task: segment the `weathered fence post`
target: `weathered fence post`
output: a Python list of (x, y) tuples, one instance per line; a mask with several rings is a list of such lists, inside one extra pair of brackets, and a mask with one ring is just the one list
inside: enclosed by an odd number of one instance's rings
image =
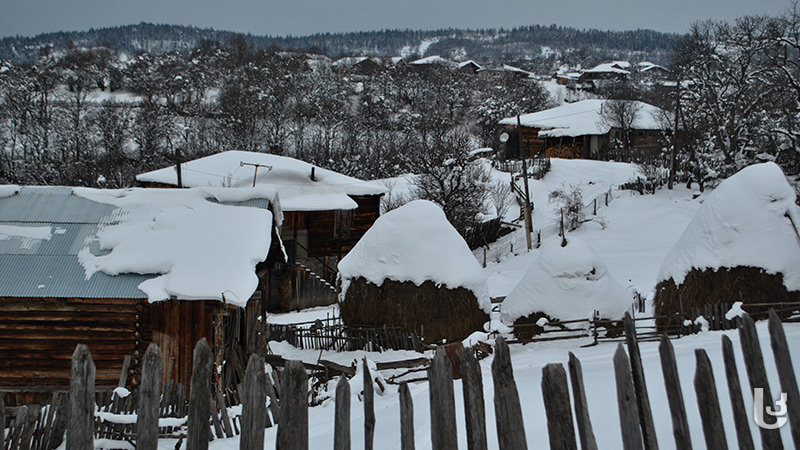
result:
[(697, 401), (703, 426), (706, 448), (709, 450), (727, 450), (727, 443), (724, 428), (724, 424), (722, 420), (712, 366), (704, 349), (695, 349), (697, 365), (694, 380)]
[(78, 344), (72, 357), (69, 396), (70, 405), (69, 412), (69, 423), (67, 435), (67, 450), (94, 450), (93, 434), (94, 430), (95, 394), (95, 382), (96, 368), (89, 350), (85, 344)]
[(568, 364), (570, 375), (571, 384), (575, 401), (574, 407), (579, 434), (579, 438), (582, 450), (597, 450), (597, 446), (591, 423), (585, 391), (581, 364), (577, 357), (570, 351)]
[[(756, 388), (763, 388), (764, 407), (774, 408), (773, 398), (771, 392), (764, 364), (763, 358), (755, 325), (749, 314), (743, 313), (741, 317), (739, 332), (742, 350), (744, 358), (745, 366), (752, 394)], [(778, 429), (768, 429), (763, 427), (759, 427), (762, 443), (762, 448), (772, 450), (779, 450), (783, 449), (783, 443)]]
[(471, 347), (464, 350), (461, 355), (461, 364), (460, 369), (462, 377), (462, 385), (466, 423), (467, 445), (468, 450), (485, 450), (487, 446), (485, 415), (485, 406), (483, 394), (483, 386), (480, 365), (475, 357), (474, 348)]
[(142, 376), (139, 389), (137, 410), (137, 427), (136, 448), (142, 450), (157, 450), (159, 432), (158, 427), (160, 399), (163, 368), (162, 354), (158, 347), (155, 343), (151, 343), (146, 351), (142, 365)]
[(287, 361), (283, 373), (280, 392), (281, 396), (281, 416), (278, 425), (276, 450), (307, 450), (309, 445), (308, 438), (308, 378), (302, 361)]
[(401, 425), (401, 450), (415, 450), (414, 430), (413, 409), (413, 403), (407, 382), (402, 382), (399, 388), (400, 417)]
[(740, 450), (753, 450), (754, 446), (750, 429), (750, 423), (747, 416), (742, 395), (740, 381), (734, 355), (732, 343), (728, 336), (722, 336), (722, 341), (723, 357), (730, 400), (734, 417), (734, 424), (736, 431)]
[(433, 448), (445, 450), (457, 449), (457, 433), (455, 411), (452, 364), (446, 353), (444, 348), (440, 347), (436, 351), (435, 355), (428, 369), (430, 406), (431, 426), (431, 440)]
[(642, 450), (643, 446), (636, 404), (636, 396), (632, 379), (630, 362), (621, 343), (619, 343), (613, 359), (617, 392), (617, 397), (623, 445), (624, 450)]
[(375, 419), (374, 406), (374, 391), (373, 380), (368, 365), (366, 357), (362, 359), (363, 365), (363, 385), (365, 428), (365, 450), (372, 450), (374, 445), (374, 432), (376, 417)]
[(638, 338), (636, 333), (635, 324), (629, 313), (626, 312), (624, 319), (624, 325), (627, 345), (630, 358), (631, 372), (635, 390), (642, 436), (645, 450), (658, 450), (657, 438), (656, 438), (654, 422), (651, 410), (638, 344)]
[(673, 346), (668, 336), (665, 333), (661, 338), (659, 349), (662, 370), (673, 427), (673, 432), (676, 448), (684, 450), (691, 450), (692, 447), (685, 406)]
[(549, 439), (551, 450), (577, 450), (570, 400), (570, 397), (565, 368), (560, 364), (551, 364), (543, 366), (541, 386), (546, 413)]
[(339, 380), (336, 387), (335, 410), (334, 450), (351, 450), (350, 425), (350, 386), (346, 376), (342, 375)]
[(211, 396), (211, 388), (213, 365), (213, 356), (207, 341), (204, 337), (196, 344), (193, 354), (193, 369), (191, 381), (187, 437), (187, 447), (196, 450), (204, 450), (208, 448), (210, 429), (209, 425)]
[[(2, 391), (0, 394), (0, 449), (5, 449), (5, 408)], [(55, 408), (55, 405), (51, 404), (51, 408)]]
[(492, 364), (492, 371), (494, 387), (494, 402), (499, 450), (527, 450), (527, 444), (519, 396), (515, 381), (513, 377), (513, 372), (508, 345), (502, 337), (498, 337), (495, 346), (495, 355)]
[(256, 354), (252, 354), (249, 359), (245, 374), (245, 378), (240, 396), (242, 407), (241, 427), (240, 450), (262, 450), (264, 446), (264, 431), (267, 421), (266, 394), (266, 375), (264, 369), (264, 358)]
[(792, 438), (796, 448), (800, 448), (800, 395), (784, 330), (781, 322), (774, 310), (770, 307), (769, 316), (769, 325), (770, 341), (781, 385), (782, 392), (787, 394), (787, 408), (788, 416)]

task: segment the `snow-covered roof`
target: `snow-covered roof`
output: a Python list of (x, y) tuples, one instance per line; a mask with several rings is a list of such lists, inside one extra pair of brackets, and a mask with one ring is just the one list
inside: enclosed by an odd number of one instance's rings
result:
[(669, 71), (668, 69), (660, 65), (645, 61), (641, 62), (640, 61), (637, 65), (640, 72), (645, 72), (654, 69), (659, 69), (665, 71)]
[(433, 55), (416, 60), (409, 63), (409, 64), (414, 65), (427, 65), (434, 64), (451, 65), (455, 64), (453, 62), (438, 55)]
[(0, 199), (0, 296), (21, 297), (119, 298), (148, 298), (151, 302), (175, 298), (185, 300), (223, 300), (243, 307), (257, 287), (256, 264), (266, 259), (270, 249), (273, 218), (281, 215), (274, 190), (260, 188), (247, 190), (217, 188), (104, 190), (84, 188), (43, 187), (22, 187), (16, 194)]
[(477, 69), (481, 69), (483, 67), (477, 63), (473, 60), (467, 60), (469, 61), (465, 61), (458, 64), (458, 68), (460, 69), (470, 65), (473, 66), (477, 67)]
[[(608, 100), (591, 99), (568, 104), (545, 110), (520, 116), (520, 122), (521, 126), (541, 129), (539, 137), (571, 137), (587, 135), (603, 135), (608, 133), (611, 127), (608, 121), (602, 120), (604, 105)], [(659, 130), (664, 128), (657, 119), (664, 113), (660, 108), (641, 102), (635, 101), (639, 109), (632, 128), (639, 130)], [(499, 121), (500, 125), (517, 125), (516, 116)]]
[(482, 267), (475, 258), (464, 240), (447, 220), (440, 207), (430, 201), (416, 200), (381, 216), (338, 265), (342, 283), (342, 299), (351, 280), (358, 277), (363, 277), (372, 283), (381, 286), (385, 280), (403, 282), (410, 281), (418, 286), (429, 280), (451, 289), (462, 287), (474, 292), (480, 308), (487, 312), (491, 309), (486, 280)]
[(605, 264), (597, 254), (585, 241), (573, 236), (569, 236), (567, 245), (562, 248), (562, 239), (558, 236), (553, 236), (543, 241), (539, 254), (521, 281), (504, 300), (501, 307), (501, 320), (509, 325), (519, 318), (538, 312), (544, 313), (553, 319), (566, 320), (592, 318), (596, 309), (601, 318), (620, 319), (631, 305), (632, 297), (609, 273)]
[(790, 291), (800, 290), (800, 208), (795, 203), (796, 194), (789, 184), (779, 166), (773, 163), (764, 163), (747, 167), (721, 183), (707, 198), (678, 241), (666, 256), (657, 279), (658, 283), (672, 278), (679, 286), (692, 269), (714, 269), (744, 266), (761, 268), (771, 274), (782, 273), (784, 286)]
[(629, 75), (630, 73), (631, 64), (626, 61), (615, 61), (613, 62), (600, 64), (590, 69), (585, 70), (585, 73), (614, 73), (618, 74)]
[[(316, 211), (346, 209), (355, 209), (358, 204), (349, 196), (382, 195), (388, 190), (379, 183), (363, 181), (289, 157), (260, 153), (240, 151), (227, 151), (186, 162), (181, 164), (182, 182), (185, 187), (203, 187), (214, 186), (247, 188), (252, 187), (255, 174), (257, 186), (270, 188), (279, 193), (282, 211)], [(161, 169), (136, 176), (138, 182), (177, 185), (177, 176), (175, 166)], [(253, 164), (261, 165), (257, 171)], [(314, 168), (314, 180), (310, 178)]]

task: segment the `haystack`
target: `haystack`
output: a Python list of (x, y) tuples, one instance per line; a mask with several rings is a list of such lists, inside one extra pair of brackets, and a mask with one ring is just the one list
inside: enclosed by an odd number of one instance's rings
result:
[(417, 333), (429, 341), (461, 339), (484, 326), (491, 308), (485, 276), (481, 267), (462, 238), (447, 220), (442, 210), (431, 202), (418, 200), (409, 203), (380, 217), (339, 265), (342, 288), (340, 296), (340, 311), (343, 322), (350, 327), (400, 327)]
[(562, 238), (555, 236), (543, 241), (540, 253), (520, 282), (503, 301), (501, 309), (501, 320), (505, 325), (515, 325), (515, 335), (519, 338), (529, 338), (543, 331), (543, 327), (535, 324), (543, 318), (549, 321), (558, 321), (594, 318), (596, 313), (599, 318), (609, 322), (608, 328), (621, 319), (632, 304), (631, 294), (610, 275), (605, 264), (593, 249), (584, 241), (576, 237)]
[(656, 316), (665, 316), (656, 322), (662, 329), (682, 323), (681, 312), (688, 313), (692, 307), (702, 308), (705, 304), (742, 302), (747, 303), (800, 302), (800, 209), (795, 203), (796, 195), (779, 167), (772, 162), (747, 167), (723, 182), (705, 201), (678, 241), (669, 252), (659, 272), (654, 302)]

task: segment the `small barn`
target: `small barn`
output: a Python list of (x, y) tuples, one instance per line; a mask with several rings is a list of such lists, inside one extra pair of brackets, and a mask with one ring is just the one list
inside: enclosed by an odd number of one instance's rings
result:
[(138, 175), (137, 182), (145, 187), (196, 187), (213, 186), (241, 188), (265, 187), (279, 193), (284, 219), (279, 232), (287, 253), (288, 262), (270, 283), (276, 288), (269, 309), (286, 310), (336, 303), (335, 283), (338, 260), (347, 253), (372, 225), (380, 214), (380, 199), (389, 190), (383, 185), (375, 182), (363, 181), (289, 157), (260, 153), (237, 151), (227, 151), (180, 164), (180, 178), (176, 166), (169, 167)]
[(510, 292), (501, 305), (501, 321), (508, 326), (515, 326), (515, 336), (523, 339), (532, 337), (543, 330), (542, 318), (546, 321), (558, 321), (597, 318), (614, 322), (623, 318), (626, 311), (630, 309), (633, 300), (631, 294), (612, 277), (603, 261), (585, 241), (573, 236), (563, 239), (557, 235), (544, 240), (540, 248), (540, 252), (518, 285)]
[[(0, 364), (2, 371), (0, 390), (10, 396), (9, 401), (30, 401), (36, 393), (64, 390), (70, 383), (70, 358), (78, 343), (87, 344), (96, 363), (98, 388), (115, 387), (123, 376), (131, 387), (139, 383), (141, 358), (150, 342), (158, 344), (164, 357), (165, 378), (188, 386), (192, 367), (192, 352), (197, 341), (205, 337), (217, 354), (223, 381), (238, 383), (249, 352), (259, 349), (258, 316), (265, 312), (268, 272), (285, 260), (276, 233), (282, 217), (274, 191), (266, 189), (242, 191), (209, 188), (178, 190), (151, 189), (101, 190), (84, 188), (0, 186)], [(123, 361), (130, 356), (127, 372), (123, 373)]]
[[(553, 157), (565, 157), (607, 160), (612, 156), (632, 157), (659, 154), (662, 148), (660, 141), (665, 127), (659, 119), (666, 113), (659, 108), (642, 102), (630, 101), (630, 114), (634, 117), (626, 131), (614, 125), (615, 119), (609, 108), (609, 100), (590, 99), (566, 104), (553, 108), (519, 116), (520, 136), (517, 135), (517, 117), (505, 118), (499, 122), (512, 138), (506, 145), (506, 154), (508, 158), (528, 158), (546, 154)], [(620, 142), (624, 139), (623, 132), (629, 133), (630, 155), (621, 155)], [(521, 137), (521, 145), (517, 145)]]
[(702, 308), (706, 304), (742, 302), (746, 304), (800, 302), (800, 208), (796, 204), (796, 195), (779, 166), (772, 162), (746, 167), (720, 184), (706, 199), (682, 235), (668, 253), (659, 272), (654, 300), (655, 316), (664, 316), (656, 322), (663, 329), (683, 323), (681, 316), (688, 313), (692, 307)]
[(340, 312), (344, 325), (352, 327), (398, 327), (415, 332), (428, 341), (463, 339), (473, 332), (482, 330), (491, 309), (485, 276), (481, 267), (462, 238), (447, 220), (441, 208), (429, 201), (417, 200), (389, 212), (382, 216), (353, 249), (340, 263), (341, 291), (340, 298)]

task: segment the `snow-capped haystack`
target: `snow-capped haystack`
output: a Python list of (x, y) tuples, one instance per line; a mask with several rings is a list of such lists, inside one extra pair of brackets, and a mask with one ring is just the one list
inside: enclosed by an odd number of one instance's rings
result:
[[(720, 302), (765, 303), (769, 302), (800, 301), (800, 209), (795, 203), (795, 194), (779, 167), (772, 162), (747, 167), (723, 182), (705, 201), (678, 241), (666, 256), (659, 273), (654, 300), (656, 315), (674, 315), (682, 310)], [(660, 327), (680, 322), (678, 316), (660, 320)]]
[(481, 328), (486, 321), (491, 307), (486, 280), (482, 269), (463, 239), (447, 220), (442, 210), (433, 203), (419, 199), (381, 216), (350, 252), (339, 264), (339, 274), (342, 282), (341, 315), (345, 324), (352, 326), (398, 326), (421, 333), (429, 340), (462, 338)]
[(512, 290), (503, 302), (501, 308), (501, 321), (508, 325), (517, 324), (535, 324), (542, 318), (549, 320), (567, 320), (592, 318), (597, 310), (600, 319), (620, 320), (632, 302), (631, 294), (610, 275), (605, 264), (593, 249), (584, 241), (576, 237), (568, 237), (565, 246), (561, 237), (553, 236), (542, 243), (540, 253), (517, 286)]

